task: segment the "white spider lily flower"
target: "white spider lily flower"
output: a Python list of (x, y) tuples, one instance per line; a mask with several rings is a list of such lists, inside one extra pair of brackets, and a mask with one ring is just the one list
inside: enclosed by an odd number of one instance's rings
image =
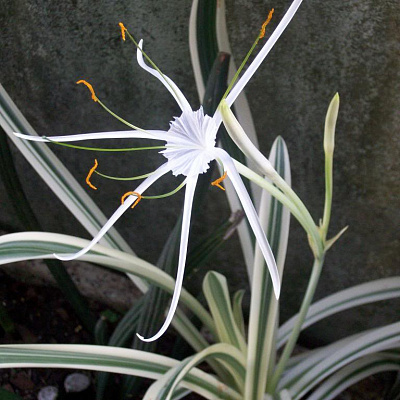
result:
[[(223, 167), (225, 174), (231, 181), (237, 193), (269, 270), (275, 294), (278, 299), (280, 292), (280, 279), (275, 260), (251, 200), (229, 154), (223, 149), (216, 147), (216, 135), (222, 119), (218, 109), (212, 117), (204, 114), (202, 107), (198, 111), (193, 111), (184, 95), (172, 80), (158, 70), (147, 65), (143, 57), (143, 41), (138, 42), (137, 61), (141, 67), (161, 81), (177, 102), (182, 111), (182, 115), (170, 123), (169, 131), (135, 129), (127, 131), (93, 133), (62, 136), (54, 136), (49, 139), (45, 137), (38, 137), (14, 133), (19, 137), (29, 140), (45, 142), (67, 142), (97, 139), (113, 139), (118, 138), (133, 139), (138, 138), (166, 141), (165, 150), (160, 152), (168, 160), (148, 177), (130, 194), (93, 239), (88, 246), (74, 254), (55, 255), (58, 259), (66, 261), (75, 259), (92, 249), (129, 207), (136, 204), (143, 192), (164, 175), (169, 172), (176, 176), (185, 175), (185, 194), (178, 265), (175, 287), (170, 307), (165, 322), (157, 333), (148, 339), (138, 335), (141, 340), (149, 342), (157, 339), (163, 335), (171, 323), (177, 307), (182, 287), (187, 251), (191, 214), (194, 194), (199, 174), (205, 173), (209, 168), (210, 161), (216, 160)], [(226, 102), (230, 107), (285, 29), (301, 4), (302, 0), (295, 0), (273, 33), (260, 52), (226, 98)], [(92, 92), (92, 99), (98, 101), (91, 86), (84, 82)], [(125, 38), (124, 28), (121, 23), (123, 38)]]

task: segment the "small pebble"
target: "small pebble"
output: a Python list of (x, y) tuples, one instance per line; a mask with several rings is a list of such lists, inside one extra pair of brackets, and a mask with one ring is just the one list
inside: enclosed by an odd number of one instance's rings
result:
[(78, 393), (83, 391), (87, 389), (90, 385), (90, 380), (88, 376), (84, 374), (80, 373), (73, 373), (69, 375), (68, 375), (65, 380), (64, 382), (64, 386), (67, 393)]
[(43, 388), (39, 391), (37, 399), (40, 400), (53, 400), (57, 399), (58, 395), (58, 388), (54, 386), (48, 386)]

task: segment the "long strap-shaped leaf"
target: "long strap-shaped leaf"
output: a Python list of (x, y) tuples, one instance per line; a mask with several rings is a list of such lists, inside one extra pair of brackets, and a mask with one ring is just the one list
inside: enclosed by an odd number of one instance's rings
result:
[[(0, 365), (4, 368), (29, 367), (49, 367), (83, 369), (135, 375), (152, 379), (158, 379), (166, 372), (180, 363), (176, 360), (151, 353), (136, 350), (105, 346), (75, 345), (53, 345), (6, 345), (0, 346)], [(240, 395), (213, 377), (197, 369), (192, 369), (182, 382), (183, 386), (209, 399), (222, 398), (236, 400), (241, 400)]]
[(230, 345), (224, 343), (220, 343), (211, 346), (194, 356), (189, 357), (183, 361), (178, 365), (170, 370), (164, 377), (153, 384), (146, 393), (146, 395), (143, 400), (170, 400), (173, 394), (175, 389), (179, 384), (190, 372), (193, 368), (202, 362), (211, 359), (219, 359), (233, 375), (236, 376), (239, 383), (239, 387), (243, 387), (245, 371), (245, 359), (242, 353), (236, 348)]
[[(263, 257), (259, 248), (255, 250), (255, 261), (253, 270), (252, 289), (248, 342), (249, 346), (247, 361), (246, 390), (246, 399), (263, 399), (269, 369), (272, 369), (275, 359), (275, 349), (274, 345), (278, 316), (278, 302), (273, 294), (271, 280)], [(266, 230), (268, 239), (275, 256), (280, 275), (282, 277), (286, 253), (289, 231), (290, 211), (264, 190), (261, 200), (259, 216), (264, 229)], [(290, 165), (289, 158), (285, 143), (279, 136), (275, 141), (270, 153), (270, 160), (279, 174), (291, 185)]]
[(339, 394), (349, 387), (362, 380), (370, 376), (381, 372), (390, 371), (400, 371), (400, 352), (385, 352), (370, 355), (362, 358), (350, 364), (331, 376), (314, 392), (308, 397), (308, 400), (330, 400), (335, 398)]
[[(53, 252), (64, 253), (76, 252), (78, 248), (82, 248), (89, 244), (87, 240), (65, 235), (40, 232), (28, 232), (5, 235), (0, 238), (0, 264), (8, 263), (30, 259), (53, 258)], [(86, 255), (81, 258), (83, 261), (87, 261), (99, 264), (126, 273), (133, 274), (152, 283), (162, 288), (170, 293), (174, 292), (174, 279), (167, 274), (151, 264), (135, 256), (113, 249), (99, 245), (97, 245)], [(210, 315), (198, 301), (186, 291), (182, 290), (181, 301), (189, 307), (193, 312), (202, 322), (206, 326), (213, 332), (215, 331), (214, 324)]]
[(372, 331), (360, 336), (328, 356), (319, 363), (315, 365), (296, 381), (288, 385), (284, 384), (283, 379), (280, 388), (286, 387), (289, 390), (294, 399), (298, 399), (313, 388), (324, 379), (337, 371), (344, 366), (364, 356), (380, 351), (395, 348), (400, 346), (400, 322), (399, 322), (380, 328), (375, 329)]
[(244, 319), (242, 303), (245, 292), (244, 288), (234, 293), (232, 300), (232, 306), (233, 316), (236, 323), (243, 337), (246, 337), (245, 319)]
[[(108, 220), (105, 216), (68, 170), (47, 146), (42, 144), (31, 141), (25, 141), (15, 136), (12, 132), (19, 132), (38, 136), (33, 128), (28, 122), (8, 95), (4, 88), (0, 84), (0, 124), (21, 153), (55, 194), (74, 216), (91, 235), (95, 235)], [(104, 237), (100, 243), (130, 253), (134, 253), (130, 247), (113, 227)], [(134, 283), (144, 292), (148, 287), (136, 277), (131, 277)]]
[[(329, 316), (347, 309), (365, 304), (388, 299), (395, 298), (400, 296), (400, 277), (393, 277), (382, 279), (362, 284), (346, 289), (320, 300), (312, 305), (309, 310), (305, 321), (302, 327), (304, 329), (317, 322)], [(286, 342), (297, 319), (297, 314), (279, 328), (277, 348), (280, 348)]]
[(345, 346), (354, 341), (361, 338), (367, 332), (362, 332), (346, 337), (328, 345), (304, 353), (296, 356), (291, 357), (290, 362), (288, 362), (286, 370), (279, 383), (281, 387), (289, 386), (310, 370), (321, 362), (326, 358), (332, 355)]
[(203, 291), (214, 320), (219, 341), (230, 344), (243, 352), (243, 354), (246, 354), (247, 348), (245, 340), (239, 328), (236, 324), (229, 296), (229, 292), (226, 279), (224, 276), (214, 271), (210, 271), (205, 277), (203, 283)]

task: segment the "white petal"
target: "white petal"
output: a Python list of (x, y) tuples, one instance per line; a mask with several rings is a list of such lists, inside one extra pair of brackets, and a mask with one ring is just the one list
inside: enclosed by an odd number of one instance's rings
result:
[(120, 131), (102, 132), (79, 134), (59, 136), (50, 136), (48, 137), (28, 135), (15, 132), (13, 132), (15, 136), (19, 137), (26, 140), (42, 142), (70, 142), (87, 140), (108, 139), (124, 139), (139, 138), (144, 139), (167, 140), (168, 136), (166, 131), (155, 130), (141, 131), (131, 130), (126, 131)]
[(155, 341), (163, 335), (170, 325), (175, 313), (178, 303), (182, 287), (183, 280), (186, 260), (188, 242), (190, 223), (193, 200), (198, 178), (198, 174), (187, 179), (182, 223), (181, 234), (179, 258), (177, 274), (174, 293), (166, 319), (159, 331), (153, 336), (147, 339), (137, 334), (138, 337), (143, 341), (148, 342)]
[(157, 78), (163, 84), (176, 100), (182, 111), (191, 111), (191, 107), (187, 100), (183, 94), (174, 82), (167, 76), (163, 74), (162, 75), (156, 70), (150, 67), (145, 63), (142, 51), (139, 49), (143, 49), (143, 40), (140, 40), (138, 44), (139, 48), (137, 50), (137, 60), (140, 66), (145, 70)]
[(226, 100), (229, 106), (231, 106), (258, 68), (273, 47), (292, 19), (303, 0), (294, 0), (293, 2), (275, 30), (265, 44), (259, 53), (250, 65), (242, 77), (238, 80), (236, 84), (227, 97)]
[[(77, 258), (90, 251), (123, 214), (136, 200), (138, 196), (131, 195), (126, 198), (124, 202), (114, 213), (107, 222), (93, 239), (90, 244), (78, 252), (74, 254), (68, 254), (60, 255), (54, 254), (54, 256), (60, 260), (65, 261), (69, 261)], [(161, 166), (150, 176), (139, 185), (134, 191), (141, 194), (156, 181), (170, 170), (168, 162)]]
[(235, 189), (241, 202), (246, 215), (264, 257), (270, 273), (276, 298), (278, 299), (280, 294), (280, 279), (274, 256), (268, 242), (259, 220), (258, 216), (246, 189), (236, 169), (230, 156), (224, 150), (215, 148), (215, 155), (221, 160)]

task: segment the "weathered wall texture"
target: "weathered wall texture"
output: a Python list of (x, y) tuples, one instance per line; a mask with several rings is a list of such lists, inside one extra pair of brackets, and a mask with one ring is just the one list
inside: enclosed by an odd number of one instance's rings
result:
[[(328, 255), (317, 297), (365, 281), (398, 274), (399, 236), (398, 186), (399, 154), (399, 23), (400, 7), (396, 0), (369, 0), (329, 1), (305, 0), (297, 16), (248, 86), (247, 92), (263, 151), (267, 153), (276, 135), (282, 135), (287, 142), (292, 162), (293, 185), (316, 219), (322, 214), (324, 188), (322, 138), (325, 113), (330, 100), (337, 90), (341, 98), (335, 159), (335, 194), (331, 234), (348, 224), (350, 229)], [(162, 70), (178, 84), (194, 107), (198, 106), (189, 54), (187, 35), (190, 1), (161, 2), (154, 0), (112, 1), (102, 0), (95, 2), (86, 0), (52, 1), (15, 0), (2, 5), (0, 22), (3, 32), (0, 78), (5, 88), (37, 131), (45, 135), (64, 134), (125, 129), (91, 100), (86, 89), (73, 83), (79, 79), (86, 79), (93, 84), (99, 97), (120, 115), (142, 127), (166, 129), (173, 115), (178, 115), (178, 107), (159, 82), (137, 67), (133, 45), (121, 41), (118, 23), (121, 19), (137, 37), (144, 38), (145, 48)], [(179, 195), (156, 203), (143, 201), (137, 209), (127, 213), (117, 227), (139, 255), (154, 263), (182, 203)], [(245, 55), (269, 9), (275, 6), (274, 25), (279, 20), (290, 1), (277, 0), (273, 2), (240, 0), (228, 0), (228, 24), (235, 58), (240, 59)], [(20, 156), (16, 155), (16, 161), (29, 198), (47, 230), (89, 237)], [(311, 257), (304, 234), (297, 223), (293, 221), (282, 299), (283, 319), (296, 311), (310, 271)], [(130, 176), (151, 171), (159, 164), (160, 156), (154, 152), (99, 156), (100, 171), (111, 175)], [(372, 326), (395, 319), (399, 309), (397, 302), (392, 307), (376, 307), (340, 316), (339, 330)], [(132, 189), (132, 185), (98, 180), (99, 191), (88, 191), (106, 214), (110, 215), (117, 205), (121, 194)], [(239, 250), (219, 253), (213, 266), (226, 274), (233, 287), (241, 284), (245, 275)], [(82, 183), (93, 162), (93, 154), (62, 148), (53, 149)], [(203, 233), (229, 214), (223, 192), (213, 191), (204, 210), (204, 225), (197, 227)], [(1, 215), (0, 223), (19, 230), (5, 193), (0, 186)], [(176, 180), (162, 180), (154, 189), (155, 194), (164, 192), (176, 185)], [(337, 338), (338, 332), (329, 323), (322, 327), (326, 339)]]

